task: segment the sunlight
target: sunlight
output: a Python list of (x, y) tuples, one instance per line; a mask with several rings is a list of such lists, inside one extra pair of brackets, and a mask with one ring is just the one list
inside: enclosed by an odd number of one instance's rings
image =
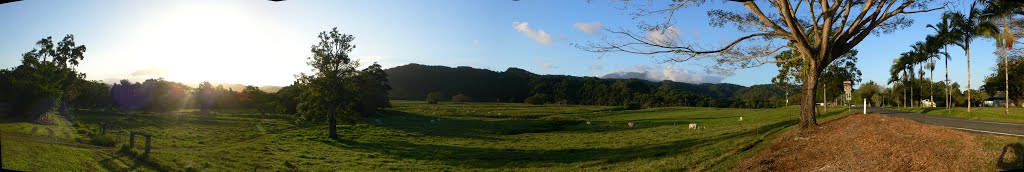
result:
[[(183, 4), (154, 12), (150, 20), (138, 25), (140, 29), (134, 29), (133, 37), (127, 37), (132, 43), (126, 49), (136, 56), (149, 56), (142, 61), (135, 61), (138, 66), (161, 69), (167, 72), (162, 76), (169, 80), (193, 84), (206, 80), (214, 82), (258, 84), (266, 84), (274, 82), (263, 76), (271, 73), (265, 69), (274, 68), (283, 63), (294, 63), (301, 64), (301, 58), (288, 59), (287, 49), (281, 47), (283, 43), (294, 42), (287, 36), (291, 35), (279, 26), (272, 23), (261, 21), (258, 15), (239, 6), (235, 6), (213, 2)], [(277, 75), (287, 76), (290, 81), (291, 75)], [(290, 51), (303, 53), (303, 51)]]

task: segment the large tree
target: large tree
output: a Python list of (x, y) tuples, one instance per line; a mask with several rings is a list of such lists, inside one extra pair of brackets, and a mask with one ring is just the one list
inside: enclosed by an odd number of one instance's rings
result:
[[(870, 35), (875, 34), (887, 33), (910, 26), (913, 20), (904, 15), (938, 10), (945, 6), (937, 7), (928, 0), (919, 1), (913, 0), (871, 0), (863, 1), (845, 0), (832, 2), (825, 0), (814, 1), (810, 0), (770, 0), (768, 5), (759, 5), (757, 0), (735, 0), (746, 8), (744, 12), (713, 9), (707, 12), (711, 20), (711, 25), (716, 27), (735, 26), (738, 31), (748, 33), (720, 47), (708, 48), (702, 44), (676, 39), (670, 36), (678, 33), (674, 21), (676, 13), (683, 9), (704, 4), (707, 0), (678, 0), (669, 2), (652, 2), (648, 5), (636, 5), (633, 15), (640, 17), (663, 16), (665, 21), (654, 24), (640, 24), (637, 30), (618, 29), (620, 30), (604, 29), (620, 37), (579, 45), (582, 49), (597, 53), (618, 52), (652, 55), (669, 55), (668, 61), (679, 62), (703, 59), (711, 59), (717, 64), (711, 68), (726, 71), (738, 68), (754, 67), (770, 63), (782, 63), (799, 61), (809, 69), (802, 79), (800, 123), (801, 129), (817, 125), (814, 101), (816, 86), (821, 73), (835, 60), (852, 49)], [(799, 58), (793, 58), (787, 61), (778, 61), (769, 59), (773, 54), (784, 49), (794, 50), (800, 54)], [(627, 5), (643, 2), (624, 1)], [(765, 11), (761, 8), (768, 8), (776, 10)], [(669, 39), (658, 35), (670, 35)]]
[(354, 110), (356, 96), (354, 91), (355, 83), (353, 78), (359, 73), (357, 69), (358, 63), (349, 58), (349, 54), (356, 46), (352, 43), (354, 36), (340, 33), (336, 27), (331, 30), (318, 33), (320, 42), (311, 46), (312, 56), (308, 58), (307, 64), (313, 68), (312, 73), (308, 75), (304, 73), (298, 76), (299, 85), (304, 87), (299, 99), (298, 109), (301, 119), (321, 121), (325, 115), (328, 125), (330, 138), (338, 139), (336, 128), (338, 116), (345, 122), (354, 122), (356, 112)]
[(55, 44), (52, 37), (47, 37), (36, 42), (36, 48), (22, 54), (22, 64), (12, 69), (4, 69), (0, 74), (3, 74), (4, 90), (0, 90), (1, 94), (12, 103), (14, 117), (25, 119), (35, 118), (46, 112), (57, 110), (62, 115), (72, 109), (73, 102), (79, 94), (78, 86), (82, 84), (85, 74), (77, 72), (76, 67), (84, 57), (86, 50), (85, 45), (76, 45), (74, 36), (69, 34)]

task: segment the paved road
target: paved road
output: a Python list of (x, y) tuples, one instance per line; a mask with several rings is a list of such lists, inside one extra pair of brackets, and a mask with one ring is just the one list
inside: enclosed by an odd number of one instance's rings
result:
[(935, 125), (957, 129), (964, 130), (1014, 136), (1024, 137), (1024, 124), (1019, 124), (995, 122), (991, 121), (975, 120), (968, 119), (933, 115), (909, 112), (873, 107), (869, 107), (867, 111), (878, 113), (889, 116), (896, 117), (906, 118), (914, 120), (918, 122)]

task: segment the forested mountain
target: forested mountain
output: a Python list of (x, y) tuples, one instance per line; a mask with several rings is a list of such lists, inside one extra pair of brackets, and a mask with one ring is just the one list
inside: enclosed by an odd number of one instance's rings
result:
[(423, 100), (431, 93), (440, 94), (444, 98), (450, 98), (461, 94), (459, 101), (465, 101), (502, 102), (521, 102), (532, 95), (540, 95), (546, 103), (601, 105), (633, 105), (641, 107), (684, 106), (751, 107), (749, 108), (772, 107), (784, 104), (784, 91), (769, 85), (757, 85), (749, 87), (725, 83), (709, 84), (711, 83), (696, 84), (667, 81), (656, 82), (637, 79), (605, 79), (594, 77), (583, 77), (560, 75), (538, 75), (519, 68), (509, 68), (504, 71), (494, 71), (463, 66), (454, 67), (424, 65), (413, 63), (384, 70), (388, 73), (390, 84), (393, 89), (390, 93), (391, 99), (408, 100)]

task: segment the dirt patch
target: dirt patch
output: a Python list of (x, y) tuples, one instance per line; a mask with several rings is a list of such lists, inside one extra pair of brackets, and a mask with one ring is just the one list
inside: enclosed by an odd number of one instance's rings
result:
[(999, 156), (999, 152), (987, 151), (983, 148), (984, 143), (974, 134), (931, 125), (922, 124), (911, 120), (871, 114), (846, 116), (821, 125), (816, 130), (791, 130), (774, 139), (762, 152), (738, 164), (734, 171), (949, 171), (998, 170), (989, 163)]

